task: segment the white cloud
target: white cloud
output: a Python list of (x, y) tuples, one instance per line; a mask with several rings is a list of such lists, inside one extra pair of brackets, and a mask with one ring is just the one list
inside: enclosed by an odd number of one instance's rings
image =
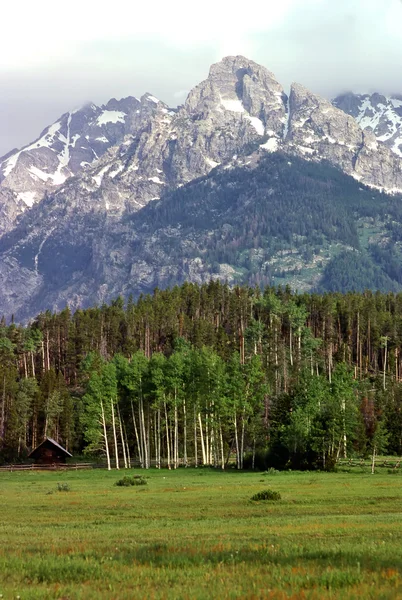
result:
[(70, 61), (82, 51), (82, 46), (99, 41), (121, 40), (140, 37), (148, 40), (153, 38), (164, 39), (177, 46), (192, 46), (210, 41), (220, 43), (222, 54), (247, 50), (247, 40), (253, 33), (272, 29), (280, 24), (293, 7), (308, 3), (316, 3), (321, 0), (255, 0), (249, 8), (244, 3), (237, 0), (205, 0), (194, 7), (186, 0), (157, 0), (141, 3), (130, 0), (70, 0), (66, 3), (59, 4), (52, 0), (22, 0), (14, 3), (5, 3), (1, 10), (2, 30), (0, 38), (0, 69), (7, 70)]

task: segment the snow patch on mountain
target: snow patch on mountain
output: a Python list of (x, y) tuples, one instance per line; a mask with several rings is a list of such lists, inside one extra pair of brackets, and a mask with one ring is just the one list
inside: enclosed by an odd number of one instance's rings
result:
[(36, 197), (36, 193), (34, 192), (21, 192), (17, 194), (17, 198), (27, 205), (25, 206), (31, 207), (35, 203)]
[(261, 119), (247, 115), (245, 118), (250, 122), (256, 131), (258, 135), (263, 136), (265, 131), (265, 127)]
[(221, 105), (227, 110), (234, 112), (241, 113), (245, 112), (245, 110), (241, 100), (237, 99), (227, 99), (221, 98)]
[(372, 131), (378, 140), (388, 146), (398, 156), (402, 157), (402, 99), (399, 97), (387, 97), (377, 93), (370, 95), (361, 95), (349, 93), (338, 97), (333, 100), (334, 105), (353, 117), (362, 129), (368, 129)]
[(119, 122), (124, 123), (126, 115), (127, 114), (121, 111), (111, 110), (104, 110), (99, 116), (96, 121), (97, 125), (102, 125), (108, 123), (115, 123)]
[(274, 152), (278, 150), (279, 146), (279, 140), (276, 138), (271, 138), (265, 143), (260, 145), (260, 147), (268, 152)]

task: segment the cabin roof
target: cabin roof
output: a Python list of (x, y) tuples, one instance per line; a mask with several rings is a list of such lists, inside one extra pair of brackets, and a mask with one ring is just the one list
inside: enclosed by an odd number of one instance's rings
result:
[(59, 450), (65, 454), (67, 456), (72, 457), (72, 454), (71, 454), (64, 448), (54, 440), (52, 438), (46, 437), (45, 440), (34, 449), (33, 449), (29, 455), (29, 457), (33, 457), (36, 452), (45, 444), (50, 442), (50, 444), (54, 446)]

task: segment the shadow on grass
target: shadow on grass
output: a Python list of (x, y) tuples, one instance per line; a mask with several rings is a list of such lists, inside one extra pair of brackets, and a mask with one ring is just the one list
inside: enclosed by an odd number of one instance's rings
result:
[(204, 550), (192, 547), (175, 548), (166, 544), (156, 544), (122, 554), (119, 558), (122, 562), (133, 563), (168, 568), (179, 568), (195, 566), (226, 564), (274, 565), (284, 567), (304, 563), (315, 563), (317, 567), (322, 568), (331, 567), (337, 569), (346, 569), (350, 568), (369, 571), (396, 570), (402, 573), (402, 558), (394, 555), (385, 556), (380, 553), (374, 554), (369, 554), (370, 550), (362, 551), (322, 550), (295, 549), (274, 551), (271, 546), (263, 547), (258, 549), (244, 548), (238, 550), (228, 549), (218, 549)]

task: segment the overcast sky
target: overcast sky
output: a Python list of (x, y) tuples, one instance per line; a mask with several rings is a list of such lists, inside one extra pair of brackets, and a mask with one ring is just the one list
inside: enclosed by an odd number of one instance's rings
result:
[(207, 76), (210, 64), (229, 54), (242, 54), (269, 68), (287, 89), (293, 80), (302, 83), (314, 92), (330, 97), (347, 90), (402, 94), (402, 0), (252, 0), (203, 0), (193, 3), (188, 0), (73, 0), (63, 3), (52, 0), (18, 0), (1, 6), (0, 67), (0, 155), (35, 139), (43, 129), (65, 112), (89, 101), (104, 103), (112, 97), (139, 96), (148, 91), (173, 106), (183, 101), (188, 90)]

